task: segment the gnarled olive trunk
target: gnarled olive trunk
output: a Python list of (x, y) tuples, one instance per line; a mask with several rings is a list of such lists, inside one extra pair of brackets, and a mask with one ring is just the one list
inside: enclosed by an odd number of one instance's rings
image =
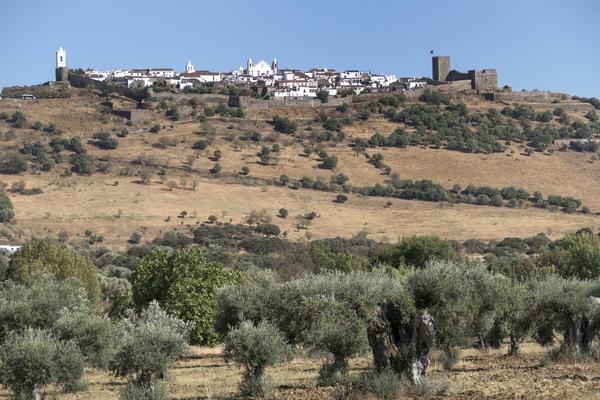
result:
[(519, 347), (520, 343), (518, 338), (513, 334), (511, 333), (510, 337), (509, 346), (509, 355), (513, 356), (518, 354), (519, 352)]
[(400, 320), (387, 315), (389, 311), (385, 306), (381, 306), (376, 309), (375, 315), (368, 329), (369, 343), (373, 354), (374, 364), (376, 369), (392, 368), (399, 373), (408, 372), (414, 384), (421, 383), (430, 363), (428, 354), (435, 342), (436, 336), (434, 318), (425, 310), (417, 310), (410, 326), (392, 326), (389, 320)]
[(595, 329), (594, 322), (591, 318), (580, 315), (571, 315), (566, 318), (566, 324), (567, 328), (564, 337), (564, 344), (570, 348), (575, 354), (588, 351), (592, 345), (595, 334)]
[(399, 356), (399, 350), (396, 344), (390, 323), (385, 314), (384, 306), (379, 306), (376, 310), (373, 318), (367, 330), (369, 343), (373, 355), (374, 365), (377, 370), (392, 368)]
[(143, 370), (140, 375), (138, 379), (138, 383), (144, 390), (148, 399), (155, 399), (155, 386), (152, 380), (152, 373), (148, 370)]

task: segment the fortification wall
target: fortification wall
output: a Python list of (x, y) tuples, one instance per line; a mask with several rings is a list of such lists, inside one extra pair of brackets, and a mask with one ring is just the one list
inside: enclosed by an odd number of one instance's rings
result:
[(472, 83), (472, 88), (476, 90), (487, 91), (492, 91), (497, 90), (498, 86), (498, 77), (496, 69), (485, 69), (483, 70), (470, 70), (468, 73), (470, 79)]
[(111, 112), (115, 115), (125, 118), (134, 123), (140, 122), (144, 122), (148, 121), (152, 119), (152, 112), (147, 110), (114, 110)]
[(118, 86), (108, 85), (107, 83), (91, 79), (81, 75), (76, 75), (71, 73), (68, 76), (69, 81), (72, 86), (80, 88), (84, 88), (91, 87), (100, 90), (109, 87), (111, 91), (118, 94), (132, 99), (139, 102), (147, 98), (148, 96), (146, 89), (135, 89), (122, 86)]
[(522, 103), (528, 103), (532, 102), (539, 103), (551, 103), (555, 101), (564, 101), (571, 100), (571, 96), (563, 93), (557, 93), (537, 91), (522, 91), (520, 92), (500, 92), (494, 93), (493, 99), (495, 101), (511, 103), (515, 102)]
[[(288, 107), (295, 106), (318, 107), (334, 107), (343, 104), (352, 104), (352, 96), (337, 98), (329, 98), (327, 103), (323, 103), (319, 100), (314, 98), (296, 98), (274, 99), (257, 99), (245, 96), (240, 98), (242, 107), (266, 108), (275, 107)], [(230, 96), (217, 94), (202, 94), (180, 93), (163, 92), (159, 93), (152, 93), (151, 98), (159, 100), (166, 99), (171, 99), (178, 102), (189, 100), (193, 98), (199, 101), (216, 103), (221, 102), (227, 104)]]
[(6, 98), (19, 98), (24, 94), (33, 94), (37, 99), (58, 98), (68, 98), (71, 96), (68, 84), (62, 84), (59, 82), (52, 85), (48, 84), (31, 86), (16, 86), (3, 88), (1, 95)]

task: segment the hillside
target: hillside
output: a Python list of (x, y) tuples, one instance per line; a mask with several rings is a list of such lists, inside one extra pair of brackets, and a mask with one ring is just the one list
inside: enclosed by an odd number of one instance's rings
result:
[[(85, 151), (95, 162), (92, 175), (63, 172), (72, 168), (70, 149), (63, 150), (49, 171), (41, 171), (35, 154), (25, 155), (30, 165), (25, 172), (0, 175), (0, 180), (9, 186), (22, 180), (28, 188), (42, 188), (42, 194), (9, 193), (17, 216), (4, 232), (23, 239), (31, 235), (68, 235), (70, 241), (79, 241), (90, 235), (102, 236), (105, 245), (123, 248), (133, 232), (140, 232), (146, 241), (171, 229), (187, 231), (215, 215), (219, 222), (243, 223), (252, 211), (264, 211), (289, 239), (298, 240), (338, 236), (351, 237), (364, 231), (373, 239), (395, 241), (402, 236), (427, 233), (458, 240), (532, 236), (540, 232), (554, 238), (583, 227), (600, 228), (600, 163), (596, 151), (580, 151), (551, 144), (552, 128), (557, 135), (598, 135), (597, 122), (590, 120), (590, 111), (572, 99), (559, 103), (536, 103), (523, 111), (516, 105), (486, 101), (476, 96), (453, 95), (450, 106), (428, 104), (412, 98), (397, 104), (377, 98), (343, 107), (325, 106), (264, 107), (242, 97), (243, 118), (231, 116), (232, 109), (219, 104), (222, 99), (171, 100), (168, 95), (155, 99), (149, 121), (132, 123), (111, 113), (100, 93), (71, 88), (72, 98), (28, 101), (8, 99), (0, 100), (0, 132), (2, 157), (24, 150), (24, 145), (39, 142), (48, 154), (57, 154), (57, 145), (78, 136)], [(535, 200), (502, 201), (502, 206), (485, 205), (493, 198), (450, 192), (457, 183), (463, 191), (468, 185), (523, 188), (532, 196), (534, 192), (580, 199), (582, 203), (575, 212), (565, 212), (562, 206), (535, 207)], [(453, 197), (448, 201), (426, 201), (409, 198), (404, 180), (426, 180), (441, 185)], [(277, 133), (271, 121), (274, 115), (286, 117), (298, 126), (294, 134)], [(375, 186), (404, 188), (399, 196), (366, 195), (362, 188)], [(399, 128), (406, 143), (373, 145), (373, 134), (386, 137)], [(457, 144), (456, 133), (466, 126), (477, 133)], [(338, 159), (333, 169), (323, 168), (323, 152)], [(27, 120), (20, 128), (10, 119), (19, 110)], [(341, 173), (348, 178), (344, 185), (326, 186)], [(121, 98), (111, 98), (115, 108), (131, 107)], [(345, 191), (349, 200), (335, 203), (336, 196)], [(314, 190), (305, 177), (322, 181)], [(288, 218), (276, 217), (280, 208), (288, 209)], [(262, 160), (259, 154), (265, 145), (270, 151)], [(217, 162), (223, 167), (219, 173), (210, 173)], [(317, 217), (307, 222), (305, 215), (315, 211)], [(285, 185), (279, 184), (281, 174), (289, 178)], [(448, 108), (464, 102), (466, 109)], [(213, 157), (216, 149), (221, 150), (220, 160)], [(513, 114), (499, 113), (508, 106)], [(565, 113), (554, 111), (565, 104)], [(472, 146), (457, 152), (456, 146)], [(376, 153), (384, 156), (378, 165)], [(249, 174), (240, 173), (245, 165)], [(99, 132), (110, 133), (102, 139)], [(457, 196), (467, 200), (457, 203)]]

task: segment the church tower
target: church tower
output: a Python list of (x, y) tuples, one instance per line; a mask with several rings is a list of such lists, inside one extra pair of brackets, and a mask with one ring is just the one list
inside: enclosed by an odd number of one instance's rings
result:
[(66, 61), (66, 51), (62, 47), (58, 47), (60, 48), (56, 51), (56, 64), (55, 75), (56, 81), (60, 82), (64, 82), (68, 81), (68, 69)]
[(195, 71), (195, 69), (193, 65), (190, 60), (189, 60), (186, 66), (186, 73), (194, 73)]
[(253, 62), (252, 58), (248, 58), (247, 63), (247, 75), (253, 76), (254, 68)]
[(273, 75), (274, 74), (278, 74), (279, 71), (278, 66), (278, 61), (275, 57), (272, 61), (271, 67)]

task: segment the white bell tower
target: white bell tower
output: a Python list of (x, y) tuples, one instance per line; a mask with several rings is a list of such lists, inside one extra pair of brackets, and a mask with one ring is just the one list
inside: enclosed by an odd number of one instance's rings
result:
[(195, 69), (193, 65), (190, 60), (189, 60), (186, 66), (186, 73), (194, 73), (195, 71)]
[(56, 51), (56, 68), (62, 68), (67, 66), (66, 61), (66, 52), (62, 47), (58, 47), (60, 48)]
[(248, 58), (247, 63), (247, 74), (251, 76), (253, 76), (254, 69), (253, 62), (252, 58)]
[(273, 74), (278, 74), (279, 70), (278, 65), (278, 61), (275, 57), (272, 61), (271, 69)]

